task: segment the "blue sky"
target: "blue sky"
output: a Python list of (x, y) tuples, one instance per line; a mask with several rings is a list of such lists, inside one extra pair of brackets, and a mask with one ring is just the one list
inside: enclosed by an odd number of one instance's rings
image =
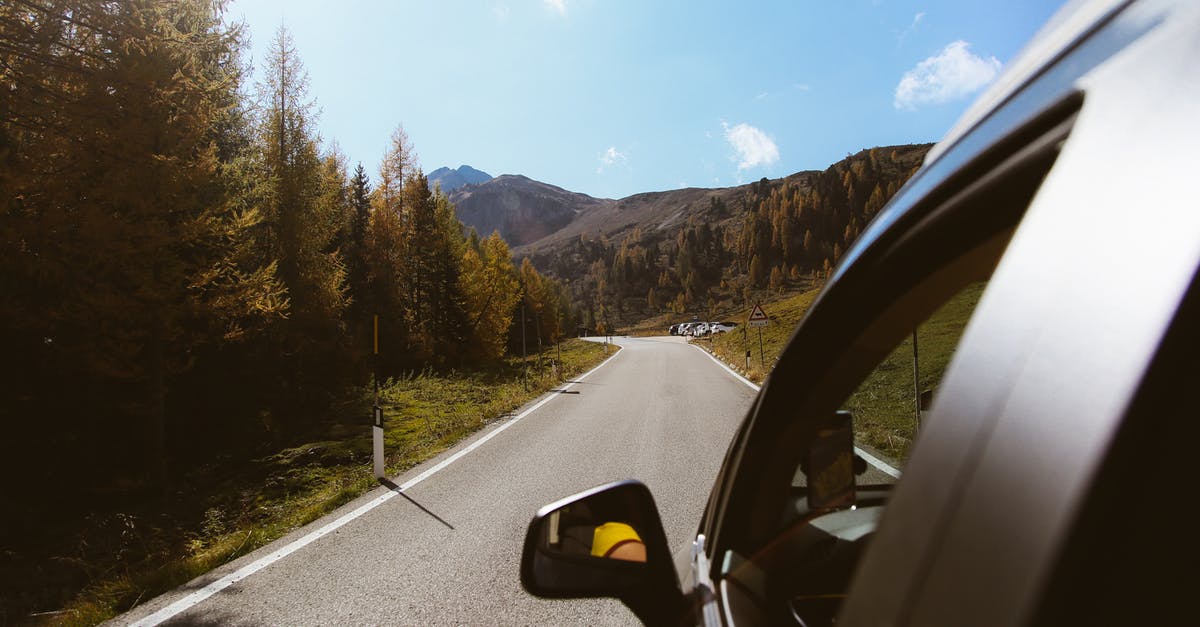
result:
[(393, 1), (237, 0), (228, 6), (227, 19), (247, 22), (255, 68), (261, 70), (267, 47), (281, 23), (289, 30), (310, 77), (310, 92), (321, 111), (319, 126), (324, 142), (336, 141), (352, 165), (360, 160), (373, 176), (393, 130), (403, 123), (425, 171), (467, 164), (495, 175), (514, 173), (600, 197), (618, 198), (636, 193), (685, 187), (719, 187), (826, 167), (846, 155), (871, 146), (937, 141), (979, 92), (1062, 4), (1056, 0), (902, 2), (890, 0), (714, 2), (703, 0), (491, 0)]

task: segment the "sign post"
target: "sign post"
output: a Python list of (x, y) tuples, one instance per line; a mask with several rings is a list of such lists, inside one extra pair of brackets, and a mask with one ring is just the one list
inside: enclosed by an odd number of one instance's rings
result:
[(748, 327), (743, 325), (742, 330), (744, 343), (745, 355), (745, 366), (747, 373), (750, 367), (751, 351), (748, 340)]
[(919, 355), (918, 350), (918, 342), (917, 327), (914, 327), (912, 334), (913, 345), (913, 369), (914, 391), (914, 411), (918, 426), (920, 426), (922, 411), (920, 383)]
[(373, 430), (373, 469), (376, 479), (385, 479), (383, 415), (380, 405), (378, 361), (379, 351), (379, 340), (378, 315), (373, 315), (373, 355), (375, 368), (374, 381)]
[(762, 327), (768, 326), (769, 322), (769, 318), (765, 313), (760, 304), (756, 303), (753, 308), (749, 317), (747, 327), (758, 327), (758, 337), (760, 348), (760, 366), (765, 369), (765, 359), (762, 338)]

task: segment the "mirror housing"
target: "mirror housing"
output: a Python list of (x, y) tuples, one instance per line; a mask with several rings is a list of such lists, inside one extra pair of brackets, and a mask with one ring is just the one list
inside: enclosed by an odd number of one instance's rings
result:
[(676, 621), (684, 603), (657, 508), (648, 488), (640, 482), (628, 480), (603, 485), (547, 505), (539, 510), (529, 525), (523, 549), (520, 571), (522, 585), (531, 594), (545, 598), (579, 598), (614, 597), (623, 601), (646, 624), (657, 624)]

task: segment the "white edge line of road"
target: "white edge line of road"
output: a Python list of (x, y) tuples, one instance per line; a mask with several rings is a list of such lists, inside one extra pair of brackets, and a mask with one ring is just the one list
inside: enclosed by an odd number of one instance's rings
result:
[[(864, 459), (886, 474), (897, 479), (900, 477), (900, 471), (873, 455), (856, 446), (855, 451)], [(707, 356), (715, 363), (737, 379), (757, 392), (762, 387), (753, 383), (735, 371), (708, 351), (694, 344), (688, 343), (692, 346)]]
[[(246, 578), (369, 512), (397, 495), (396, 491), (389, 491), (369, 501), (356, 509), (229, 574), (140, 620), (131, 624), (132, 627), (154, 627), (195, 606), (226, 588)], [(399, 486), (401, 492), (418, 484), (481, 446), (489, 440), (518, 422), (578, 382), (586, 378), (613, 360), (622, 351), (617, 351), (594, 368), (558, 388), (559, 392), (551, 392), (526, 410), (446, 459)]]

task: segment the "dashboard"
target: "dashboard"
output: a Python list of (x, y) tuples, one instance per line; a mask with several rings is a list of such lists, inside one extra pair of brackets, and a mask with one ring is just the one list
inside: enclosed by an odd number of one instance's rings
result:
[(890, 486), (869, 486), (860, 488), (854, 506), (830, 511), (809, 511), (804, 496), (794, 500), (794, 512), (779, 534), (749, 557), (728, 550), (723, 557), (718, 586), (724, 622), (729, 625), (789, 624), (811, 627), (834, 624), (854, 571), (876, 528), (884, 510)]

